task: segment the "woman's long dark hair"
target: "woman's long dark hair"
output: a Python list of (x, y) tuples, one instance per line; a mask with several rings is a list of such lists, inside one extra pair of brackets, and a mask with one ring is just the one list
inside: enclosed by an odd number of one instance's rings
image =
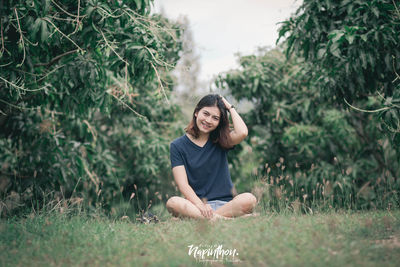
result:
[(210, 94), (203, 97), (198, 103), (193, 113), (192, 120), (185, 129), (186, 132), (190, 134), (196, 138), (198, 138), (200, 134), (200, 131), (196, 123), (196, 118), (195, 114), (200, 111), (204, 107), (217, 107), (220, 111), (220, 120), (217, 128), (210, 133), (210, 137), (213, 142), (219, 144), (223, 148), (227, 149), (231, 147), (229, 143), (230, 139), (230, 134), (229, 121), (227, 111), (223, 102), (222, 97), (216, 94)]

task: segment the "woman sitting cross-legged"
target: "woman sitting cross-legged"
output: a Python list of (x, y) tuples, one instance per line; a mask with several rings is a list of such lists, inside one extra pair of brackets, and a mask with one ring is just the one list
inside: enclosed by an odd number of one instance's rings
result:
[[(250, 193), (244, 193), (234, 196), (232, 183), (228, 167), (227, 154), (230, 148), (240, 143), (248, 134), (247, 126), (235, 109), (225, 98), (215, 94), (211, 94), (203, 97), (197, 105), (194, 111), (192, 120), (185, 130), (186, 134), (174, 140), (170, 146), (170, 153), (172, 170), (175, 182), (184, 197), (173, 196), (167, 201), (166, 205), (169, 212), (178, 217), (183, 217), (208, 219), (229, 218), (252, 214), (257, 202), (255, 196)], [(228, 110), (233, 123), (233, 131), (229, 128)]]

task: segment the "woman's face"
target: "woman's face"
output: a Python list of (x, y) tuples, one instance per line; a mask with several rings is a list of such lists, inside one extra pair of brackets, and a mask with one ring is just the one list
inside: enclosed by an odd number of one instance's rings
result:
[(210, 107), (204, 107), (201, 109), (196, 113), (195, 112), (196, 122), (197, 126), (201, 133), (205, 134), (209, 134), (210, 133), (218, 127), (220, 120), (220, 111), (218, 107), (214, 106)]

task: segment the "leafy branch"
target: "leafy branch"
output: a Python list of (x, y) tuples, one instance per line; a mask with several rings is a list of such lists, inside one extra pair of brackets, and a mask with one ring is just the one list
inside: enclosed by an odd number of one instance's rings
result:
[(1, 80), (15, 88), (19, 90), (31, 92), (34, 92), (43, 90), (47, 88), (47, 86), (44, 86), (40, 88), (34, 89), (27, 89), (7, 80), (4, 78), (0, 76), (0, 80)]
[(45, 17), (42, 19), (50, 23), (56, 30), (57, 31), (62, 35), (76, 46), (79, 51), (84, 52), (84, 49), (83, 49), (67, 35), (62, 32), (52, 21)]
[(158, 80), (159, 86), (159, 90), (160, 92), (160, 89), (163, 94), (165, 98), (167, 103), (170, 104), (170, 103), (167, 96), (165, 92), (164, 86), (163, 86), (161, 78), (156, 68), (152, 62), (150, 62), (151, 65), (154, 70)]
[(65, 56), (75, 53), (79, 51), (78, 49), (74, 49), (74, 50), (69, 51), (59, 55), (55, 57), (48, 62), (44, 63), (37, 63), (34, 65), (35, 67), (42, 66), (50, 66), (57, 62), (60, 59)]
[(1, 41), (0, 56), (1, 57), (5, 50), (4, 41), (3, 28), (3, 24), (2, 17), (0, 17), (0, 35)]
[[(58, 4), (57, 3), (55, 0), (51, 0), (57, 8), (58, 8), (63, 12), (68, 15), (79, 19), (80, 16), (79, 15), (80, 0), (78, 0), (78, 13), (77, 15), (70, 13), (64, 9)], [(83, 15), (82, 18), (84, 17)]]
[(22, 46), (23, 52), (23, 58), (21, 63), (16, 66), (18, 67), (22, 66), (25, 60), (26, 55), (25, 46), (24, 40), (22, 32), (20, 25), (19, 19), (18, 17), (18, 13), (16, 8), (14, 8), (14, 10), (16, 17), (18, 28), (19, 34), (20, 32), (20, 37), (19, 42)]
[(385, 107), (374, 110), (367, 110), (358, 108), (352, 105), (345, 99), (344, 98), (345, 103), (349, 106), (355, 110), (362, 112), (369, 113), (375, 113), (384, 111), (390, 109), (390, 107)]

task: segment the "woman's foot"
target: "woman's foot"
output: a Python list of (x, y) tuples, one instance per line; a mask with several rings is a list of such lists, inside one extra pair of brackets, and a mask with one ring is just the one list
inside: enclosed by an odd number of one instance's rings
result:
[(214, 212), (213, 215), (213, 217), (209, 220), (213, 222), (219, 220), (232, 220), (232, 218), (223, 216), (218, 214)]
[(246, 214), (240, 217), (257, 217), (261, 215), (258, 213), (248, 213), (250, 214)]

